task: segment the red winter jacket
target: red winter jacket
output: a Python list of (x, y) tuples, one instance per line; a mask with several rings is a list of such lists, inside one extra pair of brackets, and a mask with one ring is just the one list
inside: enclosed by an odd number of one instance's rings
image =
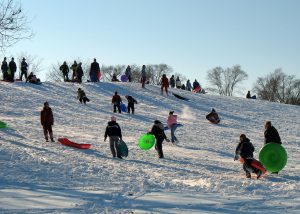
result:
[(169, 82), (167, 77), (162, 77), (161, 82), (161, 86), (166, 87), (168, 87), (169, 86)]

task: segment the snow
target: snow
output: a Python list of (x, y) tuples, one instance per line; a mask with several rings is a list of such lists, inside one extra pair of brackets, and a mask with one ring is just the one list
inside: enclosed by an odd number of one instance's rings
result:
[[(300, 166), (299, 153), (300, 131), (300, 106), (295, 106), (241, 98), (196, 94), (175, 89), (172, 90), (191, 100), (189, 101), (180, 100), (170, 94), (161, 96), (159, 86), (146, 85), (146, 89), (142, 89), (140, 84), (130, 83), (86, 83), (79, 85), (75, 83), (52, 83), (46, 82), (41, 85), (18, 82), (12, 83), (0, 82), (0, 120), (8, 124), (10, 128), (0, 129), (0, 213), (263, 213), (300, 213)], [(279, 132), (289, 156), (287, 165), (278, 175), (268, 174), (257, 181), (254, 174), (252, 179), (246, 179), (240, 163), (233, 161), (234, 153), (240, 134), (244, 132), (256, 148), (255, 157), (258, 157), (259, 150), (263, 144), (263, 123), (270, 119)], [(165, 125), (169, 110), (174, 110), (178, 117), (178, 122), (184, 125), (177, 130), (178, 145), (164, 142), (163, 147), (165, 159), (158, 159), (155, 150), (143, 151), (138, 148), (137, 143), (140, 136), (150, 130), (155, 119), (161, 120)], [(90, 150), (81, 150), (64, 146), (58, 143), (45, 142), (39, 116), (45, 101), (49, 102), (54, 114), (54, 124), (53, 129), (55, 139), (66, 137), (75, 142), (93, 144)], [(122, 160), (112, 158), (108, 143), (103, 141), (105, 128), (112, 115), (116, 115), (117, 121), (121, 126), (124, 140), (129, 146), (129, 157)], [(120, 114), (112, 112), (111, 97), (117, 90), (126, 104), (125, 94), (133, 96), (138, 102), (135, 115), (124, 113)], [(204, 116), (214, 107), (221, 116), (221, 124), (216, 125), (208, 123)], [(76, 97), (78, 87), (83, 88), (91, 101), (86, 105), (80, 104)], [(170, 132), (166, 131), (167, 135), (170, 139)]]

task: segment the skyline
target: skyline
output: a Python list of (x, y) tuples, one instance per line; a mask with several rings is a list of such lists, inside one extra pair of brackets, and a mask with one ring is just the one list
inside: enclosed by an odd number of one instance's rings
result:
[(244, 88), (242, 94), (251, 89), (254, 83), (258, 77), (263, 77), (280, 67), (287, 75), (295, 75), (299, 79), (300, 55), (300, 31), (299, 27), (300, 15), (300, 2), (293, 0), (274, 2), (270, 0), (261, 1), (255, 0), (250, 2), (234, 0), (227, 1), (215, 0), (210, 1), (194, 0), (185, 1), (179, 0), (167, 0), (161, 1), (155, 0), (99, 1), (95, 0), (85, 1), (79, 0), (75, 2), (70, 0), (36, 1), (22, 0), (21, 4), (29, 19), (33, 18), (30, 26), (36, 35), (30, 40), (22, 40), (0, 56), (15, 56), (21, 52), (37, 56), (43, 59), (44, 74), (54, 64), (58, 62), (69, 61), (79, 58), (91, 61), (96, 58), (100, 65), (133, 64), (141, 65), (165, 63), (171, 66), (176, 73), (181, 73), (192, 81), (196, 79), (206, 88), (208, 84), (206, 77), (207, 71), (218, 66), (225, 68), (238, 64), (248, 73), (249, 77), (243, 84)]

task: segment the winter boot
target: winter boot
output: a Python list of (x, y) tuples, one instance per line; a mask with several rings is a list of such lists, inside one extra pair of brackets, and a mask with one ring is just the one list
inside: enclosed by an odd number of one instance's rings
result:
[(51, 138), (51, 142), (55, 142), (53, 138)]
[(246, 176), (247, 178), (251, 178), (251, 173), (250, 172), (246, 172)]
[(262, 173), (260, 170), (256, 173), (257, 175), (257, 179), (259, 179), (261, 177)]

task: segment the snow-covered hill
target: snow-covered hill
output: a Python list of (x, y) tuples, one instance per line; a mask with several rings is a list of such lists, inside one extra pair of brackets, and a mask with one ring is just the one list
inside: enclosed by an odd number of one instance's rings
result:
[[(10, 83), (0, 82), (0, 120), (6, 122), (10, 128), (0, 130), (0, 213), (252, 213), (262, 212), (275, 213), (300, 213), (300, 162), (299, 158), (300, 148), (300, 107), (241, 98), (194, 94), (190, 92), (173, 89), (191, 100), (184, 101), (172, 96), (161, 95), (159, 87), (147, 85), (143, 90), (140, 84), (120, 83), (85, 83), (81, 85), (70, 83), (45, 83), (38, 85), (20, 82)], [(277, 175), (268, 175), (259, 180), (253, 179), (246, 179), (240, 163), (233, 161), (234, 152), (241, 132), (249, 137), (256, 148), (255, 157), (263, 144), (263, 125), (266, 120), (271, 120), (279, 132), (289, 156), (288, 163), (284, 170)], [(158, 119), (165, 123), (169, 110), (174, 110), (183, 126), (177, 129), (177, 137), (180, 141), (177, 146), (165, 142), (163, 146), (165, 159), (158, 159), (154, 148), (148, 151), (141, 151), (137, 145), (139, 137), (150, 130), (154, 120)], [(54, 114), (54, 138), (67, 137), (76, 142), (93, 144), (90, 150), (78, 150), (55, 143), (45, 142), (39, 118), (45, 100), (49, 102)], [(116, 115), (129, 149), (129, 157), (122, 160), (111, 158), (108, 142), (103, 142), (105, 128), (112, 115)], [(115, 91), (119, 92), (125, 102), (125, 94), (132, 95), (138, 102), (135, 115), (112, 113), (111, 98)], [(214, 125), (207, 122), (205, 116), (213, 107), (218, 111), (222, 120), (220, 125)], [(83, 88), (91, 102), (86, 105), (80, 104), (76, 98), (77, 87)], [(170, 137), (168, 130), (166, 134)]]

